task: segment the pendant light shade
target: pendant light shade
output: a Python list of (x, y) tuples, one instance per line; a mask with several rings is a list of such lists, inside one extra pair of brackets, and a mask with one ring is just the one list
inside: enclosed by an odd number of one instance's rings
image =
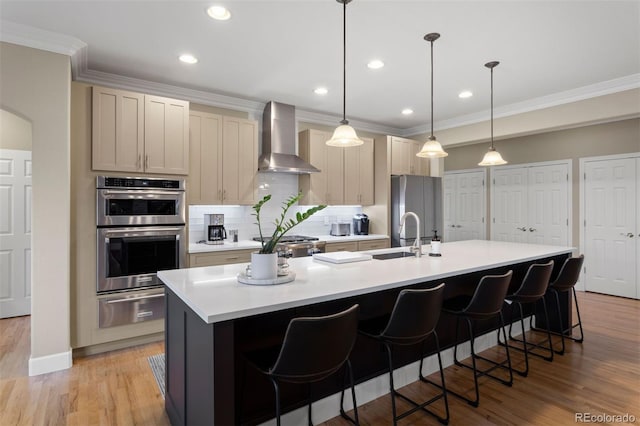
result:
[(341, 125), (336, 128), (331, 139), (326, 141), (326, 145), (330, 146), (345, 147), (349, 147), (361, 145), (364, 143), (357, 135), (354, 128), (349, 125), (346, 119), (346, 5), (352, 0), (336, 0), (343, 5), (343, 117), (340, 123)]
[(497, 61), (493, 61), (485, 64), (485, 66), (491, 70), (491, 145), (488, 152), (484, 156), (482, 160), (478, 165), (483, 166), (494, 166), (507, 164), (507, 161), (504, 160), (498, 151), (495, 150), (494, 146), (493, 123), (493, 69), (500, 63)]
[(433, 42), (440, 37), (440, 33), (430, 33), (424, 36), (424, 40), (430, 42), (431, 52), (431, 134), (427, 141), (424, 144), (422, 149), (415, 155), (419, 157), (434, 158), (442, 158), (449, 155), (443, 149), (440, 143), (436, 139), (433, 132), (433, 60)]

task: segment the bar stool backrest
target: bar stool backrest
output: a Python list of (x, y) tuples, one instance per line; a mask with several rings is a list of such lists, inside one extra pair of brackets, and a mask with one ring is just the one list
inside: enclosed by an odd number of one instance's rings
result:
[(551, 260), (544, 264), (532, 264), (527, 271), (519, 289), (513, 294), (519, 297), (519, 299), (530, 299), (530, 301), (534, 301), (544, 296), (548, 287), (554, 264), (554, 260)]
[(555, 281), (549, 286), (559, 291), (568, 291), (577, 283), (584, 259), (584, 255), (576, 257), (567, 258), (564, 263)]
[(421, 341), (431, 334), (437, 325), (442, 306), (444, 290), (444, 282), (436, 287), (428, 289), (408, 289), (402, 290), (397, 298), (387, 326), (386, 326), (379, 337), (397, 344), (413, 344)]
[(280, 353), (269, 373), (285, 381), (303, 383), (318, 381), (338, 371), (347, 360), (354, 345), (357, 333), (359, 305), (357, 304), (346, 310), (332, 315), (317, 317), (301, 317), (292, 319), (288, 326)]
[(511, 269), (503, 275), (487, 275), (482, 277), (479, 284), (474, 293), (468, 305), (461, 311), (466, 315), (478, 318), (494, 316), (500, 312), (513, 274)]

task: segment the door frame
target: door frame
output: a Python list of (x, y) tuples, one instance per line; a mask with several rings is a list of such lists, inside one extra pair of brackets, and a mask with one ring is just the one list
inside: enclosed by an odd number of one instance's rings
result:
[[(482, 171), (484, 174), (484, 182), (482, 194), (482, 198), (484, 205), (484, 228), (483, 232), (482, 239), (486, 240), (488, 233), (489, 216), (490, 210), (489, 212), (488, 194), (487, 190), (489, 177), (487, 167), (477, 167), (477, 168), (454, 170), (444, 172), (443, 177), (447, 175), (458, 174), (472, 173)], [(444, 229), (442, 234), (444, 237)], [(443, 194), (444, 196), (444, 189)]]
[[(509, 164), (511, 165), (497, 166), (501, 169), (512, 169), (534, 167), (556, 165), (561, 165), (563, 164), (567, 166), (568, 203), (567, 208), (568, 225), (567, 236), (568, 246), (573, 245), (573, 235), (572, 231), (573, 225), (573, 159), (566, 159), (564, 160), (556, 160), (531, 163)], [(489, 201), (490, 209), (489, 213), (492, 213), (494, 208), (494, 188), (495, 180), (493, 174), (494, 167), (491, 167), (491, 173), (489, 177), (490, 180), (489, 185)], [(491, 226), (493, 222), (493, 216), (489, 216), (489, 239), (493, 239), (493, 227)]]
[[(631, 152), (633, 153), (618, 154), (601, 156), (583, 157), (579, 159), (579, 221), (582, 225), (579, 228), (579, 247), (580, 253), (584, 253), (586, 245), (585, 242), (585, 223), (586, 217), (585, 206), (586, 202), (585, 193), (585, 170), (587, 162), (625, 159), (630, 158), (640, 158), (640, 152)], [(576, 288), (585, 291), (584, 268), (583, 266)]]

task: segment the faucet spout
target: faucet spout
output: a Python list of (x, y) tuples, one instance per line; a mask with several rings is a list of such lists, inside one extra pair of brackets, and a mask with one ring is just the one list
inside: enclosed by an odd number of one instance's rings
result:
[(420, 220), (417, 214), (413, 212), (406, 212), (401, 218), (400, 220), (399, 233), (401, 233), (405, 223), (406, 218), (410, 216), (415, 219), (416, 223), (416, 237), (414, 243), (411, 248), (411, 251), (415, 253), (416, 257), (420, 257), (422, 255), (420, 233)]

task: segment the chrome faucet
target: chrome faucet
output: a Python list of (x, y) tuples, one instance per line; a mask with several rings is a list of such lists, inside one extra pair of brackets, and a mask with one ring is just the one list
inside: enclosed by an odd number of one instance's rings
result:
[(400, 219), (399, 233), (401, 234), (406, 219), (409, 215), (414, 218), (416, 222), (416, 237), (413, 245), (411, 246), (410, 251), (415, 254), (416, 257), (421, 257), (422, 253), (421, 248), (420, 229), (420, 220), (417, 214), (413, 212), (406, 212)]

